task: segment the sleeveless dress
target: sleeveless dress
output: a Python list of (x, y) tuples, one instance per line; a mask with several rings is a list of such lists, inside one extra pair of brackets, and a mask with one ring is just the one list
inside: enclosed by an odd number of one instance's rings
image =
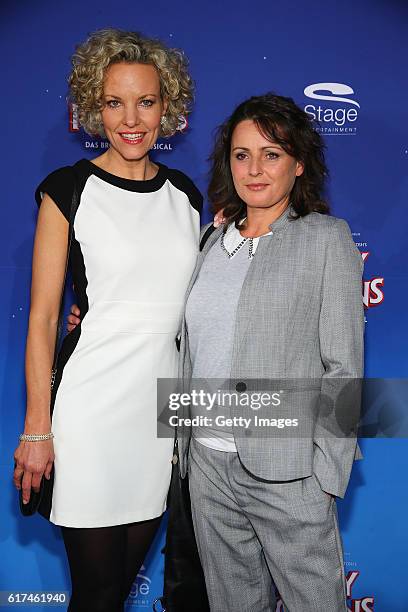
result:
[(157, 439), (157, 378), (176, 378), (178, 354), (175, 340), (180, 327), (186, 289), (195, 264), (198, 248), (202, 196), (191, 181), (182, 173), (160, 164), (158, 173), (152, 180), (140, 181), (120, 178), (101, 169), (88, 160), (83, 159), (75, 164), (52, 172), (37, 188), (36, 199), (39, 206), (44, 193), (48, 193), (68, 220), (75, 181), (81, 199), (75, 216), (70, 265), (77, 302), (81, 311), (81, 324), (64, 338), (58, 358), (57, 372), (51, 398), (55, 459), (51, 481), (46, 481), (40, 512), (54, 524), (71, 527), (104, 527), (146, 520), (160, 516), (165, 510), (170, 477), (173, 439)]

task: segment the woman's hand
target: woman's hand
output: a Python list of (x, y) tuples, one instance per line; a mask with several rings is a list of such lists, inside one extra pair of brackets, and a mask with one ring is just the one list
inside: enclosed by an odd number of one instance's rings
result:
[(28, 504), (31, 493), (31, 488), (38, 493), (43, 475), (48, 481), (51, 471), (55, 456), (54, 455), (53, 443), (52, 439), (38, 442), (20, 442), (14, 454), (15, 466), (13, 478), (14, 484), (19, 491), (22, 487), (23, 497), (23, 503)]
[(79, 307), (75, 304), (73, 304), (70, 309), (70, 313), (67, 318), (67, 328), (68, 332), (72, 332), (81, 321), (80, 316), (80, 311)]
[(219, 210), (214, 217), (213, 224), (216, 228), (225, 223), (226, 219), (224, 218), (223, 213), (224, 209)]

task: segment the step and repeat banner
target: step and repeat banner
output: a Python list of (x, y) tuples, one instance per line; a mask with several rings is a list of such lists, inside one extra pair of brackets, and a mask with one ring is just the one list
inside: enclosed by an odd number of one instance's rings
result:
[[(365, 264), (362, 292), (366, 316), (366, 377), (390, 380), (407, 378), (408, 228), (408, 88), (406, 76), (408, 5), (401, 0), (323, 0), (276, 3), (271, 0), (175, 3), (159, 0), (147, 3), (133, 0), (111, 3), (106, 0), (21, 2), (2, 2), (1, 43), (4, 72), (2, 92), (2, 175), (0, 284), (2, 292), (0, 326), (1, 461), (0, 522), (0, 604), (5, 608), (48, 609), (50, 605), (66, 610), (70, 589), (68, 569), (59, 529), (38, 516), (24, 519), (19, 515), (16, 492), (11, 485), (13, 454), (23, 423), (25, 406), (24, 355), (28, 316), (32, 247), (37, 210), (33, 190), (50, 171), (84, 157), (97, 157), (108, 145), (78, 129), (76, 113), (67, 103), (67, 79), (73, 47), (95, 29), (114, 27), (140, 31), (186, 51), (196, 86), (196, 100), (185, 131), (170, 139), (157, 141), (153, 158), (187, 173), (205, 194), (214, 129), (244, 98), (269, 91), (292, 97), (315, 120), (325, 140), (330, 171), (329, 197), (334, 215), (347, 219)], [(365, 460), (355, 463), (346, 498), (337, 503), (344, 546), (349, 611), (407, 612), (408, 608), (407, 533), (406, 527), (408, 452), (407, 439), (378, 426), (375, 436), (360, 441)], [(151, 609), (153, 601), (162, 591), (165, 520), (128, 599), (128, 611)], [(207, 203), (203, 223), (211, 218)]]

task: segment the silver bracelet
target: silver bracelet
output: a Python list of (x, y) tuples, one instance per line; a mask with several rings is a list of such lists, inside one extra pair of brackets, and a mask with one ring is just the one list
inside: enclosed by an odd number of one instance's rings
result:
[(54, 438), (54, 433), (50, 432), (46, 434), (20, 434), (19, 439), (21, 441), (33, 442), (49, 440)]

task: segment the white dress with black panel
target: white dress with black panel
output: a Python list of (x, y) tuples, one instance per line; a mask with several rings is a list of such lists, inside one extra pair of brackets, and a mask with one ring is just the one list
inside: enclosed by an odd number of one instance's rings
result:
[(81, 311), (81, 324), (65, 337), (59, 354), (57, 374), (52, 396), (55, 459), (52, 479), (46, 486), (40, 512), (54, 524), (71, 527), (100, 527), (131, 523), (158, 517), (165, 509), (170, 476), (173, 439), (157, 439), (156, 378), (176, 378), (178, 355), (175, 339), (180, 327), (185, 292), (197, 257), (202, 196), (185, 174), (160, 164), (158, 174), (152, 180), (140, 181), (120, 178), (101, 169), (85, 158), (71, 167), (60, 168), (48, 176), (37, 189), (36, 198), (40, 205), (43, 193), (48, 193), (68, 220), (75, 180), (81, 198), (75, 217), (70, 263), (77, 302)]

